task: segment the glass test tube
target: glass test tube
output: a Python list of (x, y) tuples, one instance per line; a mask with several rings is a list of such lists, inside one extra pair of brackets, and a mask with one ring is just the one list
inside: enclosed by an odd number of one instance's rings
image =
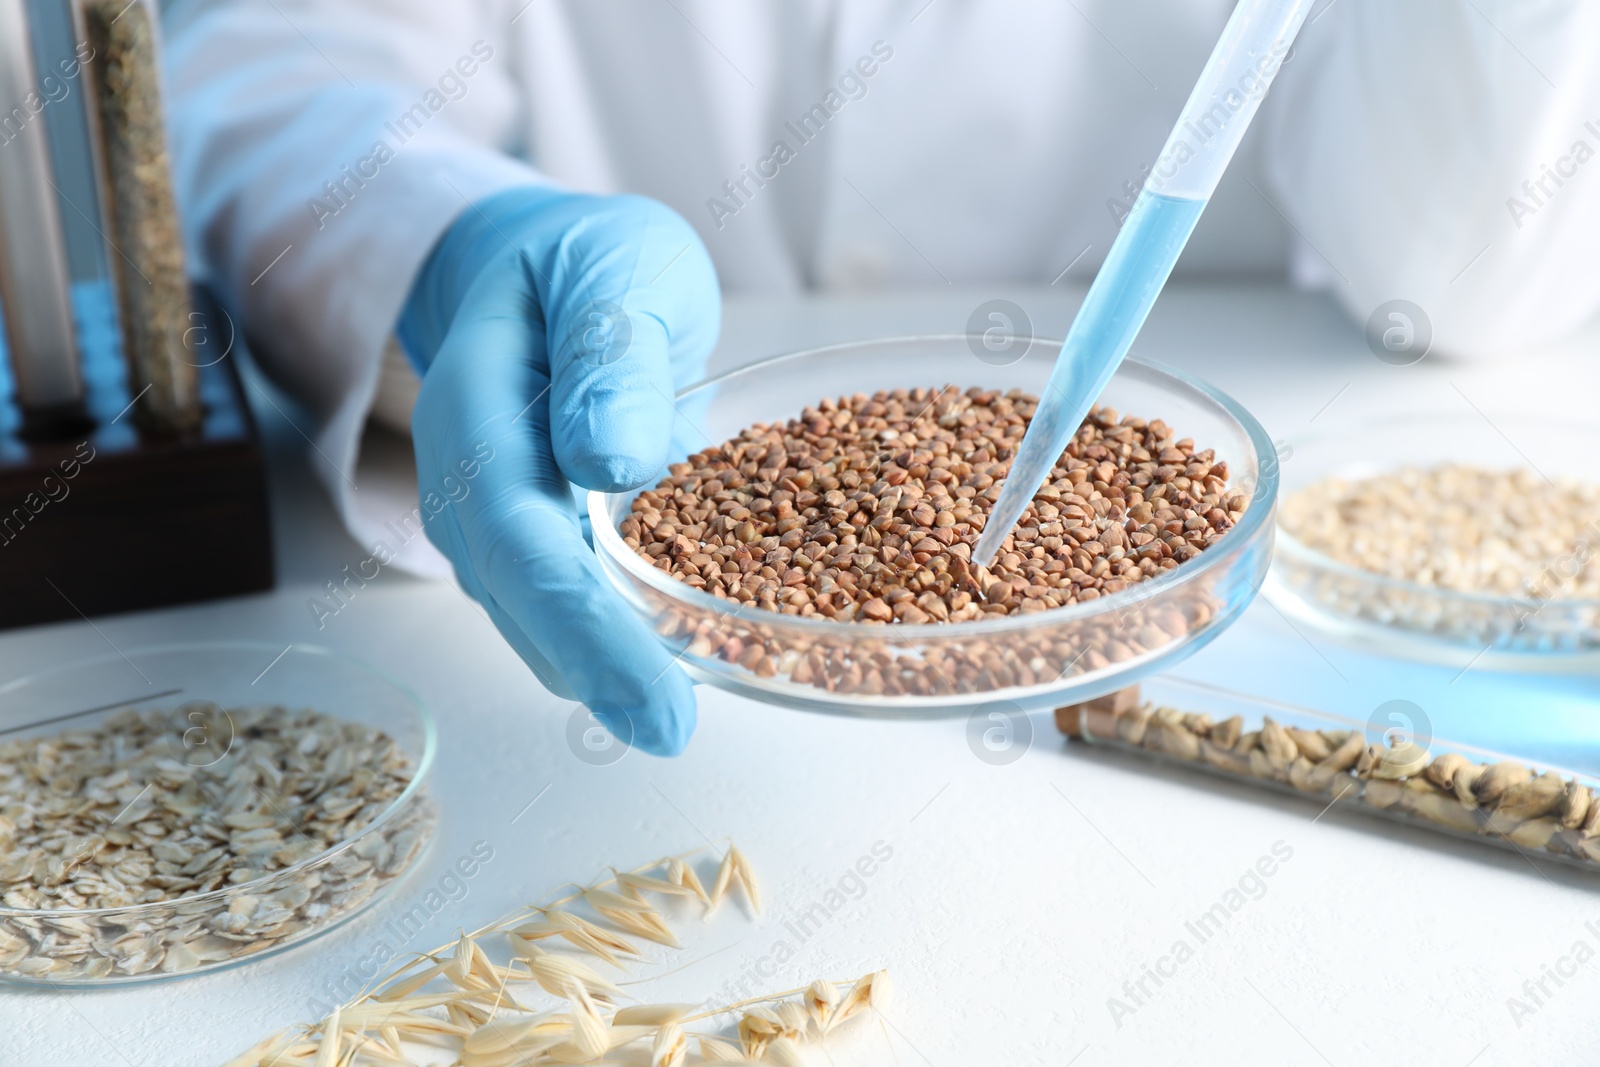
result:
[(1149, 683), (1056, 711), (1057, 726), (1072, 739), (1139, 753), (1165, 764), (1190, 767), (1347, 809), (1600, 872), (1600, 779), (1534, 761), (1415, 733), (1402, 708), (1364, 722), (1185, 680), (1158, 677)]
[(69, 286), (69, 272), (45, 127), (45, 98), (37, 79), (24, 0), (0, 0), (0, 295), (18, 400), (27, 417), (35, 418), (75, 407), (83, 396)]

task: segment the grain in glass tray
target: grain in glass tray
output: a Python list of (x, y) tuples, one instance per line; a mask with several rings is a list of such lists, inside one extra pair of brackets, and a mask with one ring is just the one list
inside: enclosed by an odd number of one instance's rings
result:
[[(1270, 441), (1254, 418), (1233, 399), (1190, 375), (1138, 358), (1127, 359), (1099, 399), (1122, 414), (1161, 420), (1229, 468), (1229, 483), (1248, 497), (1236, 520), (1217, 543), (1180, 566), (1106, 596), (1041, 610), (947, 622), (910, 623), (870, 616), (841, 620), (783, 613), (696, 589), (664, 567), (678, 557), (645, 556), (619, 532), (643, 490), (588, 494), (589, 515), (601, 568), (638, 614), (653, 628), (691, 677), (755, 699), (801, 709), (857, 716), (925, 718), (966, 714), (991, 704), (1028, 711), (1093, 698), (1170, 667), (1217, 637), (1246, 608), (1264, 576), (1271, 551), (1277, 478)], [(677, 459), (718, 448), (755, 424), (783, 424), (820, 400), (921, 387), (1038, 394), (1047, 381), (1061, 342), (1035, 339), (1015, 361), (1000, 366), (985, 357), (983, 337), (953, 334), (853, 342), (772, 357), (686, 388), (677, 395)], [(749, 535), (763, 551), (780, 542), (775, 531)], [(725, 494), (729, 506), (758, 495), (742, 489)], [(748, 482), (777, 482), (755, 470)], [(901, 453), (908, 445), (887, 444), (884, 452)]]
[(313, 647), (214, 642), (141, 649), (40, 672), (0, 686), (0, 981), (60, 985), (116, 984), (215, 970), (303, 942), (348, 920), (392, 889), (423, 853), (436, 816), (425, 787), (435, 745), (433, 721), (408, 690), (368, 667)]

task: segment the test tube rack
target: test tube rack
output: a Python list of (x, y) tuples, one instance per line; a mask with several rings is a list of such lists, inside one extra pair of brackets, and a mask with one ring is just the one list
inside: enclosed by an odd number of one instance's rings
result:
[[(106, 39), (84, 11), (97, 0), (72, 0), (85, 91), (33, 107), (42, 90), (23, 0), (0, 0), (0, 163), (0, 312), (10, 374), (0, 367), (0, 628), (171, 605), (270, 589), (274, 580), (265, 466), (260, 439), (241, 384), (238, 362), (244, 352), (231, 320), (203, 290), (184, 303), (182, 253), (173, 218), (158, 104), (154, 7), (143, 5), (116, 24), (121, 34), (136, 25), (142, 34), (115, 56), (89, 42)], [(98, 203), (71, 206), (98, 215), (112, 273), (108, 279), (69, 281), (59, 196), (47, 124), (74, 119), (88, 130)], [(161, 183), (143, 201), (128, 194), (127, 168), (135, 162), (144, 178), (159, 163)], [(131, 289), (162, 268), (165, 300), (157, 305)], [(148, 226), (150, 205), (166, 226)], [(144, 263), (143, 269), (118, 270), (118, 263)], [(190, 383), (174, 395), (171, 382)], [(132, 234), (166, 234), (136, 241)]]
[[(23, 420), (11, 401), (0, 405), (0, 488), (0, 628), (103, 615), (256, 592), (272, 588), (274, 575), (266, 474), (258, 433), (242, 389), (235, 350), (198, 370), (203, 419), (196, 428), (177, 437), (151, 433), (131, 418), (132, 397), (116, 347), (108, 292), (77, 292), (88, 415), (78, 433), (32, 441), (20, 432)], [(230, 338), (226, 318), (203, 292), (195, 295), (195, 331), (219, 323), (212, 342), (220, 352)]]

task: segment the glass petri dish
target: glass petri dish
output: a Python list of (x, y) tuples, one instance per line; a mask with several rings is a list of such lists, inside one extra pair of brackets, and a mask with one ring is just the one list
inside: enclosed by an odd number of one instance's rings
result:
[[(1558, 589), (1544, 574), (1530, 574), (1524, 595), (1449, 590), (1383, 575), (1346, 564), (1306, 545), (1279, 524), (1274, 562), (1262, 591), (1285, 614), (1349, 644), (1379, 653), (1449, 666), (1537, 672), (1593, 671), (1600, 663), (1600, 599), (1566, 599), (1537, 595), (1536, 589)], [(1324, 478), (1369, 478), (1409, 466), (1428, 467), (1449, 463), (1499, 470), (1531, 467), (1547, 477), (1594, 481), (1593, 457), (1600, 452), (1600, 427), (1559, 424), (1528, 417), (1467, 413), (1388, 419), (1290, 442), (1280, 463), (1283, 492), (1288, 496)], [(1570, 563), (1600, 553), (1600, 544), (1574, 544)]]
[[(351, 825), (351, 833), (325, 847), (302, 828), (330, 815), (304, 804), (282, 837), (295, 861), (246, 873), (245, 879), (167, 899), (115, 907), (15, 906), (30, 885), (93, 871), (100, 843), (80, 836), (66, 862), (18, 876), (18, 862), (33, 862), (16, 842), (17, 824), (31, 817), (25, 800), (0, 794), (0, 863), (0, 981), (54, 986), (116, 985), (212, 971), (261, 957), (326, 933), (380, 899), (422, 858), (436, 818), (426, 785), (436, 746), (434, 721), (408, 689), (371, 668), (319, 648), (239, 642), (149, 647), (51, 669), (0, 685), (0, 782), (17, 771), (5, 763), (7, 743), (106, 729), (115, 737), (141, 719), (140, 745), (155, 756), (144, 772), (151, 782), (63, 779), (62, 789), (112, 819), (93, 834), (119, 830), (157, 837), (162, 826), (145, 827), (153, 812), (152, 797), (181, 816), (176, 825), (230, 843), (231, 792), (256, 793), (279, 813), (294, 802), (273, 790), (271, 769), (261, 770), (247, 709), (282, 708), (291, 714), (307, 708), (342, 721), (383, 731), (411, 771), (405, 787), (383, 801), (362, 801), (363, 763), (320, 748), (330, 769), (314, 803)], [(151, 866), (156, 874), (183, 875), (182, 857), (170, 853)], [(207, 785), (187, 794), (169, 788), (202, 775)], [(158, 780), (168, 788), (154, 795), (147, 786)]]
[[(692, 678), (765, 702), (799, 709), (859, 716), (920, 718), (967, 714), (979, 708), (1033, 710), (1097, 696), (1168, 668), (1215, 638), (1243, 611), (1259, 587), (1270, 558), (1277, 482), (1270, 441), (1254, 418), (1232, 399), (1196, 378), (1142, 359), (1127, 359), (1100, 399), (1122, 413), (1161, 419), (1229, 464), (1230, 483), (1251, 496), (1242, 520), (1215, 545), (1183, 565), (1111, 596), (1036, 613), (957, 623), (881, 625), (786, 615), (718, 599), (657, 570), (626, 545), (617, 530), (638, 491), (587, 495), (596, 552), (611, 582), (672, 649)], [(732, 437), (754, 423), (787, 420), (823, 397), (923, 386), (1042, 391), (1061, 341), (1036, 340), (1010, 364), (996, 365), (981, 336), (947, 334), (852, 342), (775, 356), (691, 386), (678, 393), (680, 446), (674, 460)]]

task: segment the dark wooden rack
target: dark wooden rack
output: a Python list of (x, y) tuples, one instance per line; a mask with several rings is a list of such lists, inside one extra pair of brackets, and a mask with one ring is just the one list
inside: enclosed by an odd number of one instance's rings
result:
[[(259, 439), (236, 367), (240, 352), (232, 351), (199, 370), (204, 417), (199, 429), (177, 438), (152, 435), (137, 424), (119, 354), (85, 343), (85, 375), (90, 393), (82, 426), (55, 430), (48, 440), (26, 439), (17, 410), (0, 410), (0, 628), (184, 603), (271, 589), (274, 579), (265, 467)], [(202, 292), (196, 295), (197, 322), (218, 327), (212, 351), (221, 352), (234, 340), (231, 323)]]

